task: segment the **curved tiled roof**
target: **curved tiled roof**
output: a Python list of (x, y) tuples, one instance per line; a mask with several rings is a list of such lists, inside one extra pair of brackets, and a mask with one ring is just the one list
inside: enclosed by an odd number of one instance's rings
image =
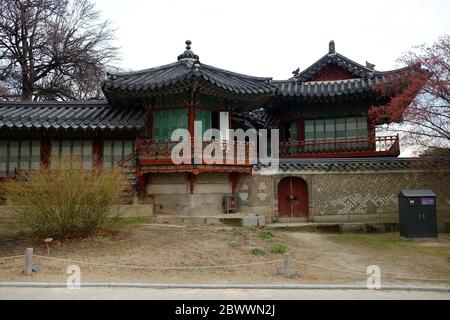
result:
[(201, 63), (197, 60), (190, 58), (184, 58), (174, 63), (134, 72), (130, 72), (109, 74), (107, 79), (103, 82), (102, 87), (106, 94), (113, 91), (123, 91), (140, 92), (150, 94), (158, 94), (158, 92), (176, 85), (185, 86), (190, 85), (190, 79), (198, 79), (209, 85), (233, 94), (244, 95), (259, 95), (257, 94), (269, 95), (273, 93), (274, 89), (270, 82), (272, 78), (266, 77), (255, 77), (241, 74), (217, 68)]
[[(349, 158), (329, 159), (319, 158), (315, 159), (311, 158), (303, 159), (280, 159), (279, 167), (281, 172), (312, 171), (352, 171), (356, 170), (377, 171), (412, 169), (436, 169), (434, 170), (447, 169), (450, 167), (450, 158), (431, 158)], [(266, 165), (258, 164), (253, 167), (257, 171)]]
[(274, 81), (273, 83), (277, 90), (277, 94), (284, 96), (299, 96), (312, 97), (335, 96), (358, 93), (369, 91), (373, 84), (383, 83), (384, 76), (376, 76), (372, 78), (360, 78), (340, 80), (326, 81), (296, 82), (296, 80)]
[(345, 95), (371, 91), (376, 85), (388, 82), (394, 77), (413, 69), (415, 67), (405, 67), (399, 69), (381, 72), (379, 71), (373, 71), (371, 74), (361, 78), (325, 81), (311, 81), (303, 82), (296, 79), (295, 78), (287, 80), (277, 80), (272, 82), (277, 89), (276, 94), (282, 96), (322, 97), (329, 97)]
[(307, 81), (309, 80), (320, 71), (330, 64), (334, 64), (343, 69), (346, 70), (352, 74), (357, 77), (366, 77), (372, 74), (374, 70), (368, 68), (338, 53), (334, 52), (335, 53), (329, 53), (323, 57), (306, 69), (298, 74), (292, 78), (298, 81)]
[(93, 101), (59, 102), (52, 101), (46, 102), (22, 102), (0, 101), (0, 128), (24, 128), (87, 129), (136, 129), (142, 127), (145, 123), (145, 110), (140, 108), (122, 107), (112, 107), (105, 101)]

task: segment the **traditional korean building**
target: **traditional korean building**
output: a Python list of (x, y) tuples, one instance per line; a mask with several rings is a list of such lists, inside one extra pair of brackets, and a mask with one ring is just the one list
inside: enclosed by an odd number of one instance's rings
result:
[[(70, 155), (79, 160), (87, 168), (123, 166), (134, 193), (152, 214), (165, 218), (185, 216), (212, 217), (223, 213), (223, 200), (226, 194), (238, 194), (240, 213), (264, 214), (268, 220), (320, 221), (397, 220), (397, 194), (401, 189), (430, 188), (438, 194), (438, 213), (442, 220), (450, 216), (449, 161), (422, 160), (413, 158), (399, 158), (400, 146), (399, 136), (377, 136), (375, 126), (368, 116), (369, 107), (385, 104), (391, 97), (382, 95), (375, 89), (378, 84), (386, 83), (408, 71), (408, 68), (383, 72), (375, 70), (372, 64), (361, 65), (336, 52), (334, 41), (329, 42), (329, 52), (304, 71), (295, 70), (291, 78), (283, 80), (239, 74), (205, 64), (191, 49), (191, 42), (186, 40), (187, 48), (173, 63), (140, 71), (109, 74), (102, 86), (106, 101), (50, 102), (0, 102), (0, 177), (12, 177), (21, 171), (51, 166), (52, 158)], [(196, 140), (208, 129), (215, 128), (224, 132), (228, 129), (280, 129), (280, 169), (266, 173), (264, 164), (245, 160), (211, 164), (207, 159), (193, 159), (189, 163), (175, 164), (171, 157), (172, 148), (178, 143), (170, 140), (173, 131), (180, 128), (187, 129), (192, 139)], [(213, 138), (227, 146), (239, 144), (226, 134)], [(244, 143), (246, 156), (256, 146)], [(207, 148), (211, 141), (201, 141), (200, 149)], [(201, 121), (202, 127), (196, 131), (195, 121)]]

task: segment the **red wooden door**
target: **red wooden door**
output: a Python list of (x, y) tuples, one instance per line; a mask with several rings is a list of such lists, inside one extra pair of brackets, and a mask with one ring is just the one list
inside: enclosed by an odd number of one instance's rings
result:
[(308, 199), (307, 184), (303, 179), (294, 177), (288, 177), (281, 180), (278, 186), (278, 193), (279, 215), (280, 218), (308, 217)]

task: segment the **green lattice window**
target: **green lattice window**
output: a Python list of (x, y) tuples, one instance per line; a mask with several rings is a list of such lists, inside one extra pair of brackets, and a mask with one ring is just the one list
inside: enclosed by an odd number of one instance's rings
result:
[(202, 135), (204, 134), (206, 130), (210, 129), (212, 126), (212, 122), (211, 111), (202, 109), (196, 109), (195, 112), (195, 121), (201, 121), (202, 123)]
[(172, 132), (176, 129), (182, 128), (187, 129), (188, 116), (187, 109), (174, 109), (172, 110), (161, 110), (153, 112), (153, 127), (152, 138), (158, 140), (170, 140)]
[(112, 167), (114, 165), (123, 160), (132, 153), (135, 149), (135, 140), (105, 140), (103, 144), (103, 167), (108, 168)]
[(34, 170), (39, 168), (40, 164), (40, 140), (0, 140), (0, 176), (4, 177), (13, 175), (15, 170)]
[(92, 169), (92, 140), (52, 140), (51, 145), (51, 155), (52, 159), (59, 159), (69, 157), (73, 159), (76, 162), (80, 163), (81, 166), (86, 169)]
[[(359, 137), (368, 137), (368, 125), (366, 117), (353, 117), (351, 118), (325, 119), (305, 120), (305, 141), (307, 142), (351, 139)], [(332, 149), (336, 147), (364, 147), (368, 143), (364, 142), (355, 143), (350, 141), (347, 145), (343, 144), (325, 144), (310, 146), (307, 148), (321, 149)]]

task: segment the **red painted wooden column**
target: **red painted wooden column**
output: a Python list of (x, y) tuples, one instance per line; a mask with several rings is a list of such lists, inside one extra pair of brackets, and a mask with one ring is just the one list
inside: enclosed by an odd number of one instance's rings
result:
[(297, 124), (297, 141), (304, 141), (304, 119), (300, 118), (297, 118), (296, 122)]
[(49, 168), (50, 164), (50, 163), (51, 142), (49, 137), (46, 133), (43, 139), (42, 137), (40, 149), (40, 167), (43, 168)]
[(153, 111), (149, 109), (147, 115), (147, 124), (146, 122), (147, 133), (148, 139), (152, 140), (153, 123)]
[(230, 172), (229, 175), (229, 177), (231, 184), (232, 193), (235, 193), (236, 190), (239, 182), (239, 173), (237, 172)]
[(376, 135), (375, 124), (372, 120), (368, 118), (368, 130), (369, 146), (369, 150), (376, 150), (376, 146), (375, 139)]
[(193, 194), (194, 192), (195, 181), (196, 175), (192, 172), (188, 172), (187, 175), (189, 186), (189, 190), (190, 194)]
[(141, 171), (139, 157), (141, 140), (141, 136), (140, 131), (137, 131), (136, 134), (135, 142), (137, 154), (136, 155), (136, 166), (135, 170), (136, 184), (136, 193), (139, 195), (145, 195), (147, 183), (147, 178), (145, 174)]
[(192, 105), (188, 105), (188, 130), (191, 136), (191, 138), (194, 138), (194, 130), (195, 112), (195, 105), (191, 104)]
[(103, 140), (98, 134), (94, 137), (93, 142), (93, 168), (97, 169), (101, 169), (103, 164)]

